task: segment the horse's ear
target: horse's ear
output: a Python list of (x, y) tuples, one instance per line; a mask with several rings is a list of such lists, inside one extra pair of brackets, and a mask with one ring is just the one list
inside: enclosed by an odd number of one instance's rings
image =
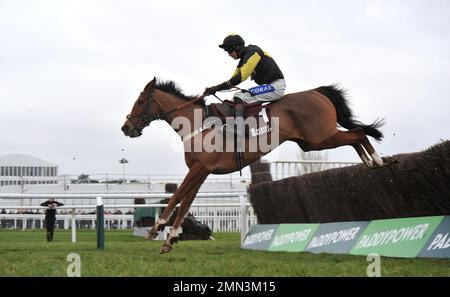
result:
[(154, 88), (156, 84), (156, 77), (154, 77), (153, 80), (152, 80), (148, 83), (144, 89), (146, 90), (151, 89), (151, 90), (154, 89)]
[(156, 77), (154, 77), (152, 81), (150, 83), (150, 87), (153, 89), (155, 87), (156, 81)]

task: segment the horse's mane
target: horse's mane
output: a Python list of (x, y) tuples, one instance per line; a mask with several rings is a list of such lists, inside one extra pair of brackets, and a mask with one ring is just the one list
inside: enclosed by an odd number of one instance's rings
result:
[[(176, 96), (184, 100), (189, 101), (196, 99), (199, 96), (189, 96), (185, 95), (181, 89), (174, 81), (170, 80), (165, 81), (159, 80), (157, 80), (155, 86), (156, 89), (163, 91)], [(204, 100), (200, 100), (195, 103), (203, 106), (205, 105)]]

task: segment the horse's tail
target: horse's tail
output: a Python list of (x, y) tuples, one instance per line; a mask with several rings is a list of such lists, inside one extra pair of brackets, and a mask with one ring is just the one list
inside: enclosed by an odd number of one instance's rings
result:
[(338, 124), (345, 128), (349, 130), (360, 127), (362, 128), (366, 135), (368, 135), (374, 138), (379, 142), (383, 138), (383, 134), (378, 128), (384, 125), (384, 119), (376, 119), (371, 125), (366, 125), (354, 119), (353, 113), (348, 104), (346, 97), (346, 92), (335, 85), (329, 86), (322, 86), (314, 90), (329, 98), (328, 99), (332, 102), (335, 107), (337, 116), (337, 120)]

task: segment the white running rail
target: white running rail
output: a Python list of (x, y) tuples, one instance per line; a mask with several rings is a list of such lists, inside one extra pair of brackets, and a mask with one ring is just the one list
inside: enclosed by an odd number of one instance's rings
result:
[[(238, 202), (228, 203), (195, 203), (191, 206), (190, 211), (196, 218), (212, 227), (213, 232), (224, 231), (232, 231), (241, 233), (241, 241), (243, 240), (250, 226), (257, 223), (256, 218), (250, 204), (247, 200), (247, 193), (243, 192), (229, 192), (225, 193), (198, 193), (196, 198), (235, 198)], [(141, 198), (154, 199), (154, 201), (160, 201), (161, 199), (170, 198), (172, 194), (159, 193), (145, 194), (84, 194), (36, 194), (0, 193), (0, 199), (13, 199), (17, 200), (28, 199), (47, 199), (51, 198), (60, 199), (93, 199), (97, 198), (118, 199), (128, 199)], [(66, 205), (57, 208), (59, 209), (71, 209), (70, 217), (72, 234), (72, 242), (76, 242), (76, 221), (86, 219), (85, 215), (76, 214), (76, 209), (95, 209), (97, 205)], [(158, 219), (160, 207), (167, 207), (167, 204), (153, 203), (155, 204), (136, 204), (104, 205), (104, 209), (111, 208), (155, 208), (155, 220)], [(45, 207), (33, 205), (0, 205), (0, 210), (5, 209), (45, 209)], [(23, 214), (15, 219), (21, 219), (25, 221), (22, 225), (22, 229), (26, 227), (26, 218), (32, 218), (32, 216), (39, 216), (43, 217), (43, 215)], [(112, 215), (110, 216), (105, 216), (105, 220), (120, 220), (121, 215)], [(12, 218), (11, 214), (5, 215), (0, 214), (0, 218), (6, 219)]]

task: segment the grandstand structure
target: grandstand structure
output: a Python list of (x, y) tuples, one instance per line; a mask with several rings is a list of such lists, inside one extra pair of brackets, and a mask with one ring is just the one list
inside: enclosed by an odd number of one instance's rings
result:
[(56, 184), (58, 177), (58, 166), (55, 164), (32, 156), (21, 154), (0, 155), (0, 186), (15, 185), (19, 185), (19, 186), (31, 184)]

